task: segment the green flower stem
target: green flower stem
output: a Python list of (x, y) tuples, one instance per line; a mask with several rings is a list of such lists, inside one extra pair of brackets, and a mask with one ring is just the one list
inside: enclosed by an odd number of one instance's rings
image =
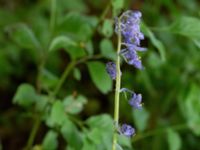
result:
[(38, 116), (36, 116), (34, 125), (31, 131), (31, 133), (28, 140), (27, 144), (25, 148), (25, 150), (30, 150), (32, 146), (37, 132), (40, 126), (41, 122), (41, 118)]
[(70, 63), (66, 68), (59, 81), (58, 82), (58, 83), (52, 95), (52, 97), (56, 96), (62, 86), (70, 72), (75, 66), (76, 65), (76, 61), (71, 61)]
[(51, 0), (51, 13), (50, 20), (50, 24), (51, 38), (52, 38), (54, 34), (54, 30), (56, 25), (56, 21), (57, 7), (57, 0)]
[[(117, 126), (119, 122), (119, 103), (120, 95), (121, 79), (120, 63), (120, 57), (121, 56), (117, 55), (116, 66), (116, 79), (115, 92), (114, 113), (114, 122)], [(120, 19), (118, 19), (119, 31), (118, 36), (118, 40), (117, 53), (118, 55), (121, 49), (121, 42), (122, 38), (121, 40), (120, 25)], [(117, 133), (115, 130), (113, 137), (113, 141), (112, 150), (116, 150), (117, 138)]]

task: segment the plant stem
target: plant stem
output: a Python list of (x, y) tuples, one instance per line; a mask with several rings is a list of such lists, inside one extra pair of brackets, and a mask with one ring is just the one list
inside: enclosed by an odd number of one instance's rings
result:
[(52, 38), (54, 34), (54, 30), (56, 25), (56, 19), (57, 9), (56, 11), (57, 6), (56, 3), (57, 5), (57, 0), (51, 0), (51, 13), (50, 20), (50, 24), (51, 38)]
[[(114, 122), (117, 126), (119, 122), (119, 102), (120, 94), (121, 78), (120, 63), (120, 57), (121, 56), (117, 55), (116, 66), (116, 79), (115, 92), (114, 113)], [(118, 40), (117, 53), (118, 55), (121, 49), (121, 40), (120, 25), (120, 19), (118, 19), (118, 30), (119, 28), (118, 35)], [(115, 130), (113, 137), (113, 141), (112, 150), (115, 150), (116, 149), (117, 139), (117, 133)]]
[(67, 77), (72, 69), (73, 69), (76, 64), (75, 60), (74, 62), (73, 60), (66, 68), (59, 81), (58, 82), (58, 83), (52, 95), (52, 97), (56, 96), (58, 92), (62, 86)]
[(26, 150), (30, 150), (34, 141), (36, 134), (40, 126), (41, 122), (41, 118), (38, 116), (36, 116), (35, 122), (33, 128), (32, 128), (30, 136), (28, 140), (27, 145), (25, 149)]

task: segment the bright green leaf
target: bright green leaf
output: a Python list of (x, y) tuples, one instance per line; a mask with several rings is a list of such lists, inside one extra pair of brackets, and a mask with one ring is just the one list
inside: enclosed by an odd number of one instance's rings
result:
[(58, 146), (58, 140), (57, 139), (58, 135), (55, 131), (51, 130), (49, 131), (48, 131), (44, 138), (43, 143), (42, 141), (42, 146), (43, 150), (56, 150)]
[(69, 38), (70, 37), (64, 36), (59, 36), (55, 38), (54, 38), (49, 47), (49, 51), (60, 50), (58, 49), (64, 48), (68, 48), (70, 46), (76, 46), (77, 44), (77, 43)]
[(65, 110), (67, 113), (76, 114), (80, 113), (83, 109), (85, 104), (87, 103), (87, 99), (83, 96), (81, 95), (76, 96), (78, 97), (70, 96), (66, 97), (63, 101), (63, 102), (65, 108)]
[(179, 135), (179, 134), (170, 128), (167, 130), (167, 139), (169, 147), (169, 150), (180, 150), (181, 148), (181, 139)]
[(107, 39), (103, 39), (100, 44), (100, 46), (101, 54), (105, 57), (114, 61), (116, 60), (117, 55), (115, 51), (114, 52), (114, 48), (113, 45), (111, 41)]
[(36, 92), (33, 86), (29, 84), (23, 83), (25, 84), (21, 84), (18, 88), (13, 99), (13, 102), (20, 105), (24, 107), (28, 107), (30, 106), (37, 101), (39, 97)]
[(112, 0), (113, 11), (113, 15), (116, 16), (118, 15), (120, 11), (123, 7), (124, 3), (124, 0)]
[(149, 114), (149, 112), (144, 108), (140, 110), (133, 110), (133, 113), (134, 121), (138, 130), (140, 131), (144, 131), (146, 128), (148, 124)]
[(109, 130), (110, 128), (112, 131), (113, 125), (113, 121), (111, 117), (111, 116), (104, 114), (103, 115), (93, 116), (86, 120), (86, 124), (91, 128), (95, 128), (96, 127), (100, 129), (101, 128)]
[(61, 126), (65, 120), (66, 118), (66, 116), (64, 106), (61, 101), (58, 101), (58, 100), (54, 102), (51, 110), (50, 115), (47, 119), (47, 125), (51, 127), (54, 126)]
[(185, 102), (180, 102), (182, 107), (182, 112), (186, 119), (189, 127), (196, 135), (200, 135), (200, 125), (199, 127), (200, 121), (200, 91), (200, 87), (198, 85), (194, 84), (192, 84), (188, 93), (184, 101)]
[(106, 37), (108, 38), (112, 36), (113, 32), (113, 24), (111, 20), (107, 19), (105, 20), (104, 20), (102, 28), (102, 34)]
[(80, 149), (82, 146), (82, 138), (81, 134), (78, 130), (77, 128), (72, 121), (67, 118), (66, 118), (63, 124), (62, 125), (61, 129), (61, 133), (64, 138), (69, 145), (75, 149)]
[(105, 94), (109, 92), (112, 88), (112, 81), (106, 72), (105, 67), (105, 65), (103, 63), (96, 61), (91, 62), (93, 61), (87, 63), (90, 75), (92, 79), (92, 80), (96, 86), (101, 92)]

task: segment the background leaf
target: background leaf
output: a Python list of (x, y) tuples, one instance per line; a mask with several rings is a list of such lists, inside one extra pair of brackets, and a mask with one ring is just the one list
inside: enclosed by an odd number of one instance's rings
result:
[(25, 83), (23, 84), (21, 84), (18, 88), (13, 99), (13, 102), (20, 105), (24, 107), (29, 107), (34, 103), (37, 101), (38, 101), (39, 96), (37, 95), (35, 90), (33, 86), (29, 84)]
[(105, 65), (103, 63), (96, 61), (91, 62), (93, 61), (87, 63), (89, 71), (91, 77), (93, 82), (100, 91), (105, 94), (107, 93), (111, 90), (112, 86), (112, 81), (109, 77), (105, 70)]
[(44, 138), (42, 145), (42, 148), (45, 150), (56, 150), (58, 146), (58, 142), (57, 139), (58, 135), (55, 131), (51, 130), (49, 131), (48, 131)]
[(40, 43), (38, 41), (33, 32), (27, 25), (23, 24), (16, 24), (11, 26), (10, 26), (6, 28), (6, 30), (8, 33), (11, 39), (15, 42), (20, 46), (23, 48), (33, 49), (37, 49), (35, 50), (40, 51), (41, 49)]
[(169, 128), (167, 131), (167, 139), (169, 147), (169, 150), (180, 150), (181, 148), (181, 139), (178, 133), (173, 130), (174, 129)]

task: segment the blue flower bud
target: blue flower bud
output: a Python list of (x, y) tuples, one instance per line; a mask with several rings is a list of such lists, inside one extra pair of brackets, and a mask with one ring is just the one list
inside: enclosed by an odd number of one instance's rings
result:
[(116, 79), (116, 64), (113, 62), (108, 62), (106, 65), (106, 70), (110, 77), (114, 80)]
[(129, 125), (125, 124), (123, 124), (120, 129), (120, 133), (128, 137), (130, 137), (135, 134), (135, 129)]

